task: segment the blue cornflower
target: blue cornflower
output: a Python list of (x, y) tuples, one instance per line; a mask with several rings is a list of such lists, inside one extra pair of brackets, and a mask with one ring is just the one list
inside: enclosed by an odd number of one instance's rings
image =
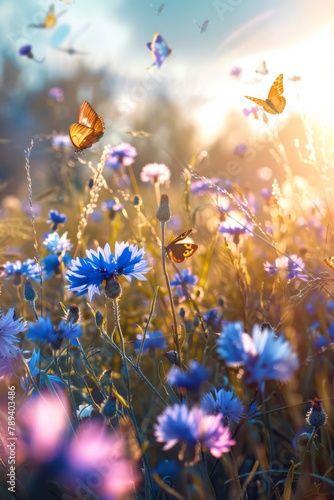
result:
[(193, 391), (198, 390), (204, 381), (209, 377), (211, 370), (207, 370), (200, 364), (196, 361), (191, 361), (189, 365), (189, 371), (185, 372), (175, 366), (172, 367), (167, 376), (168, 382), (169, 384), (184, 388), (188, 390)]
[[(160, 348), (163, 349), (167, 348), (166, 340), (162, 332), (160, 331), (156, 331), (154, 332), (147, 332), (143, 349), (143, 353), (150, 349)], [(135, 351), (139, 351), (143, 338), (143, 334), (138, 334), (136, 335), (137, 341), (135, 345)]]
[(262, 331), (259, 325), (255, 325), (253, 329), (253, 337), (247, 334), (242, 332), (242, 323), (236, 322), (223, 329), (221, 335), (217, 341), (217, 350), (221, 358), (223, 358), (228, 366), (233, 366), (240, 365), (244, 367), (246, 378), (248, 382), (256, 382), (260, 387), (266, 379), (287, 380), (291, 377), (299, 365), (297, 355), (292, 350), (288, 341), (284, 340), (281, 336), (277, 338), (274, 331), (269, 329)]
[(57, 337), (54, 327), (49, 316), (45, 318), (41, 318), (35, 323), (29, 323), (29, 331), (27, 335), (27, 338), (34, 341), (40, 340), (41, 342), (45, 341), (49, 343), (52, 343), (56, 341)]
[(334, 300), (330, 299), (329, 299), (323, 295), (319, 295), (315, 292), (309, 299), (307, 303), (306, 304), (306, 309), (309, 313), (316, 314), (318, 313), (318, 308), (325, 309), (327, 313), (328, 312), (333, 312), (334, 310)]
[[(327, 339), (324, 335), (320, 334), (315, 330), (320, 327), (320, 323), (317, 321), (312, 324), (310, 328), (314, 333), (318, 333), (315, 337), (313, 341), (313, 346), (319, 348), (325, 347), (325, 346), (329, 345), (329, 343)], [(329, 326), (327, 330), (330, 342), (330, 343), (334, 343), (334, 322), (331, 321)]]
[[(33, 386), (31, 379), (28, 375), (26, 369), (22, 364), (22, 358), (25, 353), (24, 351), (21, 351), (22, 357), (18, 360), (19, 364), (13, 360), (13, 366), (14, 370), (12, 375), (20, 376), (20, 384), (23, 390), (27, 392), (34, 387)], [(33, 378), (37, 379), (40, 373), (39, 370), (40, 354), (41, 356), (40, 350), (36, 351), (34, 348), (29, 359), (24, 358), (27, 365), (29, 369), (30, 374)], [(45, 380), (47, 380), (51, 383), (55, 390), (59, 388), (65, 389), (65, 385), (63, 381), (56, 375), (48, 374), (44, 372), (42, 381), (40, 378), (39, 382), (40, 389), (44, 389), (43, 384), (46, 385)], [(38, 395), (39, 391), (34, 388), (32, 394), (34, 395)], [(0, 361), (0, 379), (1, 377), (1, 359)]]
[(215, 308), (214, 309), (210, 309), (210, 310), (203, 314), (203, 318), (207, 325), (209, 327), (214, 331), (219, 331), (221, 330), (222, 322), (222, 312)]
[(60, 213), (56, 210), (50, 210), (48, 215), (49, 219), (47, 221), (48, 224), (52, 224), (52, 231), (55, 231), (57, 228), (59, 224), (64, 224), (67, 220), (67, 216), (64, 214)]
[(32, 45), (28, 44), (21, 46), (20, 49), (18, 51), (19, 55), (26, 56), (31, 58), (32, 56)]
[(15, 351), (8, 356), (1, 356), (0, 354), (0, 380), (4, 378), (5, 377), (11, 378), (13, 375), (17, 373), (17, 369), (20, 365), (21, 361), (21, 355), (19, 349), (16, 349)]
[(127, 143), (122, 143), (117, 146), (112, 148), (111, 148), (105, 161), (105, 165), (110, 168), (117, 171), (121, 169), (122, 166), (128, 166), (133, 164), (135, 160), (134, 159), (137, 155), (136, 149), (131, 145)]
[(23, 332), (27, 329), (27, 324), (25, 320), (24, 322), (22, 317), (16, 320), (14, 318), (14, 308), (9, 308), (6, 314), (2, 313), (0, 320), (0, 356), (10, 356), (16, 352), (18, 348), (13, 344), (21, 340), (15, 337), (18, 333)]
[[(230, 451), (230, 447), (236, 443), (231, 438), (229, 429), (221, 424), (221, 415), (206, 415), (202, 409), (196, 407), (189, 410), (185, 404), (175, 404), (174, 406), (168, 407), (163, 412), (157, 419), (157, 423), (154, 427), (154, 433), (157, 441), (166, 443), (163, 448), (165, 450), (172, 448), (179, 442), (183, 442), (185, 446), (188, 446), (194, 449), (198, 443), (204, 448), (208, 448), (210, 452), (214, 457), (218, 458), (224, 453)], [(199, 460), (199, 454), (197, 450), (195, 459)], [(182, 456), (186, 448), (184, 446)]]
[[(39, 369), (38, 367), (40, 356), (40, 350), (36, 351), (34, 348), (29, 359), (25, 359), (27, 365), (31, 376), (34, 377), (39, 373)], [(22, 388), (24, 391), (28, 391), (31, 387), (32, 383), (30, 377), (26, 374), (20, 378), (20, 384)]]
[(136, 245), (123, 242), (121, 243), (116, 242), (115, 251), (115, 255), (111, 253), (110, 245), (107, 243), (104, 248), (98, 247), (97, 252), (92, 250), (86, 250), (87, 258), (79, 258), (72, 260), (70, 268), (66, 275), (71, 284), (67, 287), (72, 291), (80, 295), (87, 293), (90, 301), (95, 293), (100, 294), (99, 286), (105, 281), (111, 280), (118, 276), (123, 275), (129, 282), (134, 278), (141, 280), (146, 280), (144, 273), (148, 272), (148, 261), (143, 258), (145, 251), (143, 248), (139, 250)]
[(53, 276), (59, 276), (61, 273), (61, 265), (62, 263), (66, 266), (71, 262), (72, 258), (67, 252), (63, 256), (54, 254), (50, 254), (45, 257), (41, 262), (42, 267), (43, 275), (45, 279), (49, 279)]
[(222, 414), (226, 419), (227, 417), (228, 422), (232, 421), (239, 422), (243, 414), (245, 407), (238, 397), (235, 395), (233, 391), (225, 391), (223, 388), (218, 391), (214, 388), (214, 394), (210, 393), (205, 394), (201, 401), (201, 407), (205, 412), (207, 414)]
[(68, 232), (66, 232), (60, 237), (58, 233), (56, 232), (52, 232), (47, 235), (48, 236), (44, 239), (43, 244), (46, 248), (46, 249), (55, 254), (60, 254), (65, 252), (69, 250), (73, 247), (73, 245), (67, 237)]
[(36, 376), (39, 371), (39, 369), (37, 365), (39, 364), (40, 354), (40, 350), (36, 351), (37, 350), (33, 349), (30, 359), (26, 361), (30, 371), (30, 373), (33, 377), (37, 377)]
[(284, 274), (288, 280), (292, 280), (293, 278), (297, 278), (304, 281), (308, 281), (308, 278), (304, 271), (305, 264), (301, 258), (294, 254), (289, 257), (285, 256), (280, 257), (276, 259), (274, 264), (270, 264), (268, 261), (264, 264), (264, 268), (267, 273), (271, 276), (278, 274)]
[(34, 280), (38, 278), (40, 274), (39, 267), (35, 260), (31, 259), (26, 259), (23, 263), (19, 260), (12, 262), (8, 262), (3, 265), (1, 271), (1, 276), (7, 279), (13, 277), (18, 281), (17, 285), (21, 282), (20, 279), (21, 276), (24, 275)]
[(185, 297), (189, 295), (189, 286), (195, 285), (198, 281), (198, 277), (191, 274), (191, 268), (189, 267), (182, 270), (178, 273), (174, 274), (174, 279), (169, 283), (173, 287), (177, 287), (176, 292), (180, 297)]
[(56, 349), (60, 348), (63, 339), (68, 339), (73, 345), (79, 345), (76, 339), (82, 335), (82, 328), (79, 323), (73, 324), (67, 323), (62, 319), (56, 329), (51, 321), (50, 317), (46, 318), (41, 318), (35, 323), (29, 323), (29, 331), (27, 338), (33, 341), (45, 341)]

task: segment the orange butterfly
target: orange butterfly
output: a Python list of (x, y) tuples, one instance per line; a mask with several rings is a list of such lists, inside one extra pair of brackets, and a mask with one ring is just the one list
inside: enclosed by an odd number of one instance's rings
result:
[(269, 92), (268, 97), (265, 101), (261, 99), (248, 96), (244, 96), (257, 104), (263, 107), (266, 112), (273, 114), (278, 114), (282, 113), (286, 105), (286, 99), (282, 95), (284, 91), (283, 84), (283, 74), (280, 74), (276, 79), (273, 84)]
[(195, 253), (198, 248), (197, 244), (187, 243), (178, 243), (184, 239), (192, 233), (193, 229), (189, 229), (177, 237), (173, 240), (165, 247), (165, 251), (168, 257), (175, 263), (181, 263), (187, 258), (191, 257)]
[(334, 271), (334, 256), (330, 256), (332, 257), (328, 257), (324, 259), (324, 263)]
[(101, 116), (96, 113), (88, 102), (84, 100), (79, 109), (78, 122), (71, 125), (69, 129), (69, 135), (73, 145), (78, 152), (90, 147), (95, 143), (98, 142), (103, 135), (105, 130), (104, 122)]

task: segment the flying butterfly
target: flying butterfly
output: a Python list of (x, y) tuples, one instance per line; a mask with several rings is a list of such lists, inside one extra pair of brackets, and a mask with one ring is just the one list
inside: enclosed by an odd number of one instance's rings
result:
[(38, 28), (49, 29), (53, 28), (56, 24), (57, 23), (57, 19), (67, 11), (63, 11), (56, 16), (53, 5), (52, 4), (49, 8), (48, 12), (43, 22), (39, 24), (31, 24), (27, 26), (29, 27)]
[(267, 68), (266, 63), (264, 60), (258, 67), (255, 71), (255, 72), (264, 76), (268, 74), (269, 72)]
[(272, 85), (267, 98), (265, 100), (248, 96), (244, 96), (259, 105), (262, 106), (265, 111), (272, 114), (278, 114), (282, 113), (286, 105), (286, 99), (282, 95), (284, 91), (283, 84), (283, 74), (280, 74), (276, 79)]
[(90, 147), (95, 143), (98, 142), (103, 135), (105, 130), (104, 122), (101, 116), (97, 114), (88, 102), (84, 101), (80, 106), (78, 116), (78, 122), (71, 125), (69, 129), (69, 134), (71, 141), (77, 152)]
[(165, 247), (165, 251), (168, 257), (175, 263), (181, 263), (187, 258), (191, 257), (195, 253), (198, 248), (198, 245), (191, 243), (179, 243), (186, 238), (192, 233), (193, 229), (189, 229), (178, 236), (173, 240)]
[(324, 259), (324, 263), (331, 269), (334, 271), (334, 256), (330, 256), (332, 257), (328, 257)]
[(148, 42), (147, 45), (148, 48), (151, 52), (154, 63), (150, 66), (146, 68), (149, 69), (154, 66), (158, 66), (159, 69), (166, 58), (171, 54), (172, 50), (169, 48), (164, 40), (158, 32), (155, 32), (153, 36), (152, 42)]
[(209, 24), (209, 20), (208, 19), (201, 24), (203, 25), (199, 25), (196, 21), (197, 20), (193, 20), (196, 26), (200, 32), (200, 34), (201, 34), (207, 31), (207, 28)]
[(151, 6), (154, 10), (157, 15), (160, 15), (163, 10), (164, 9), (166, 4), (165, 3), (161, 4), (158, 8), (155, 8), (153, 4), (150, 4)]

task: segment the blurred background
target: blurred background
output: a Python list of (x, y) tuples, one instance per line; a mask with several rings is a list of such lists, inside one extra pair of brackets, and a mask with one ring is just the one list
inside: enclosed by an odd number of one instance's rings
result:
[[(57, 184), (61, 187), (64, 169), (79, 169), (81, 177), (88, 177), (71, 146), (66, 149), (66, 156), (55, 146), (53, 140), (56, 135), (68, 133), (69, 125), (77, 120), (78, 108), (82, 101), (88, 100), (105, 121), (106, 131), (102, 140), (84, 153), (84, 162), (90, 159), (98, 160), (104, 145), (114, 146), (122, 142), (129, 142), (137, 148), (138, 154), (134, 168), (138, 178), (142, 166), (150, 162), (164, 162), (178, 175), (194, 155), (201, 155), (198, 170), (199, 175), (229, 177), (236, 181), (247, 181), (259, 188), (271, 185), (274, 178), (283, 175), (283, 168), (270, 153), (271, 134), (278, 130), (295, 174), (305, 175), (315, 182), (317, 176), (300, 164), (294, 143), (297, 137), (302, 146), (305, 142), (305, 118), (328, 137), (332, 134), (333, 99), (334, 3), (330, 0), (291, 1), (233, 0), (167, 0), (163, 3), (155, 0), (101, 0), (94, 4), (88, 0), (58, 0), (51, 3), (44, 0), (2, 0), (0, 4), (1, 41), (0, 141), (2, 194), (18, 193), (22, 200), (27, 194), (24, 166), (24, 151), (34, 138), (34, 146), (31, 159), (34, 188), (37, 193)], [(267, 124), (251, 110), (255, 105), (243, 96), (248, 95), (265, 98), (272, 83), (283, 72), (287, 107), (282, 115), (269, 116)], [(147, 44), (158, 30), (172, 52), (160, 68), (146, 69), (153, 63)], [(140, 130), (150, 133), (150, 137), (133, 137), (127, 132)], [(20, 55), (19, 51), (26, 45), (32, 45), (28, 55)], [(50, 90), (56, 87), (63, 93), (55, 97)], [(327, 140), (328, 155), (332, 155), (331, 144)], [(173, 182), (180, 184), (180, 176), (176, 175)], [(50, 12), (53, 20), (48, 24)]]

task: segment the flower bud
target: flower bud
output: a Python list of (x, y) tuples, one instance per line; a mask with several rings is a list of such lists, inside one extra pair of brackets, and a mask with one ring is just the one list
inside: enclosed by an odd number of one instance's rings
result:
[(80, 320), (80, 312), (79, 307), (75, 304), (73, 304), (68, 307), (68, 310), (65, 317), (65, 321), (73, 325), (77, 324)]
[(163, 352), (163, 354), (170, 363), (170, 364), (175, 365), (179, 364), (178, 363), (178, 355), (176, 351), (170, 351), (166, 352)]
[(29, 302), (33, 302), (36, 300), (37, 296), (37, 294), (29, 278), (26, 278), (24, 286), (24, 299)]
[(104, 318), (103, 317), (102, 313), (98, 311), (97, 311), (95, 315), (95, 322), (98, 328), (102, 326)]
[(324, 411), (318, 398), (316, 397), (311, 401), (312, 407), (309, 411), (306, 416), (306, 419), (307, 423), (316, 428), (318, 428), (326, 423), (327, 419), (327, 415), (325, 411)]
[(164, 222), (165, 222), (171, 219), (171, 214), (169, 204), (169, 199), (168, 195), (162, 193), (161, 197), (160, 204), (157, 211), (156, 216), (159, 221)]
[(111, 278), (106, 280), (105, 291), (106, 296), (111, 299), (115, 299), (121, 296), (122, 292), (122, 290), (119, 281), (116, 276), (112, 276)]
[(116, 414), (116, 406), (117, 400), (113, 393), (111, 392), (108, 398), (103, 404), (101, 410), (102, 415), (106, 418), (108, 419), (112, 417)]

